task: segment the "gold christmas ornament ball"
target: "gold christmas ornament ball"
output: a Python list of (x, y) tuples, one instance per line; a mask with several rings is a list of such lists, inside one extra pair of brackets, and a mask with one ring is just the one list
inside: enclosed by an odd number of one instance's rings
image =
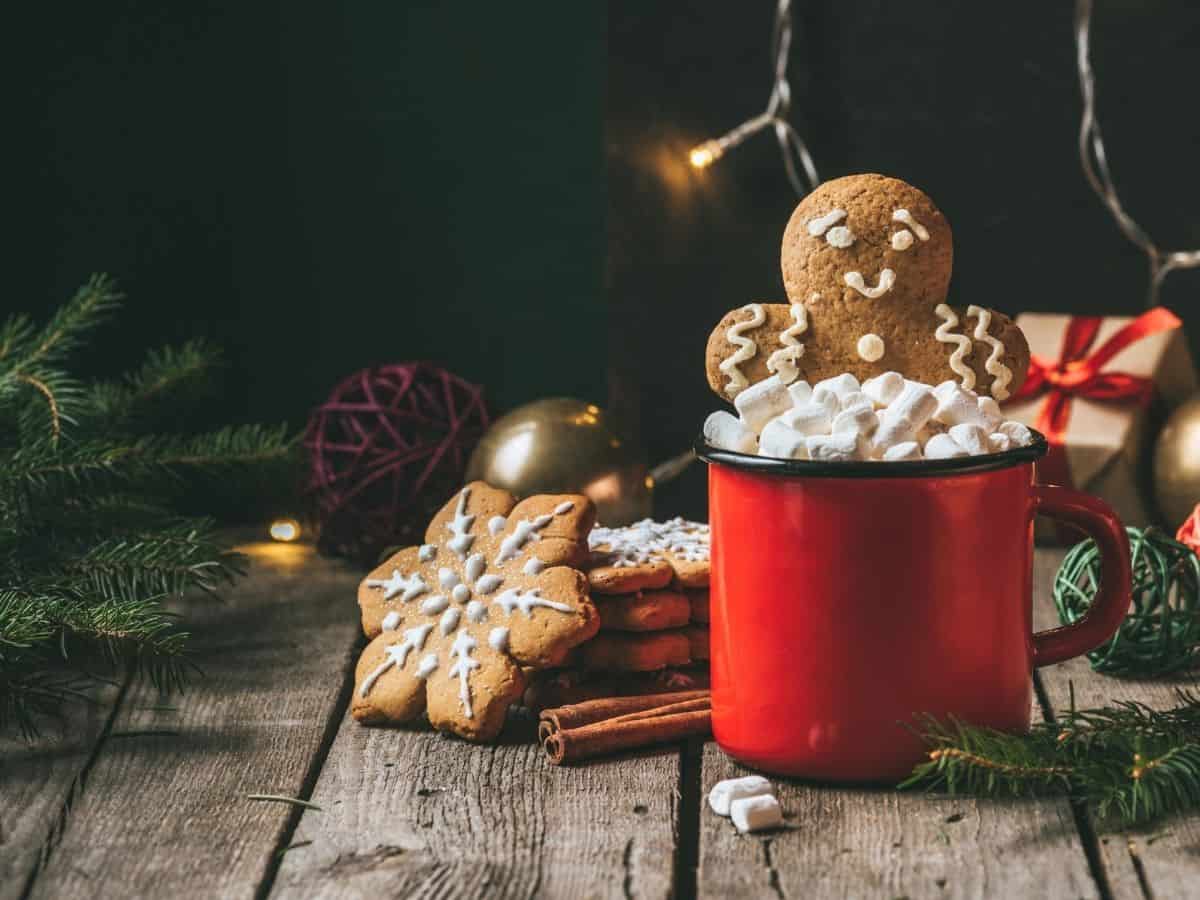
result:
[(575, 398), (547, 398), (518, 407), (494, 422), (484, 434), (469, 461), (465, 480), (481, 480), (521, 497), (542, 493), (578, 492), (587, 495), (597, 506), (598, 521), (609, 526), (624, 524), (650, 516), (653, 484), (644, 458), (617, 433), (606, 413), (599, 407)]
[(1172, 413), (1157, 440), (1154, 458), (1154, 485), (1159, 508), (1172, 532), (1189, 516), (1200, 499), (1200, 397), (1196, 397), (1183, 404)]

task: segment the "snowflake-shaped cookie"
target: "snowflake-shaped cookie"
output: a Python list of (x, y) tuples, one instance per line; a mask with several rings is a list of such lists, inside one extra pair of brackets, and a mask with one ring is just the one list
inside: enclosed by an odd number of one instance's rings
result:
[(588, 576), (592, 589), (598, 593), (623, 593), (664, 586), (673, 581), (682, 587), (697, 588), (707, 586), (709, 578), (709, 525), (677, 518), (662, 522), (645, 519), (627, 526), (611, 528), (595, 527), (588, 538), (591, 551)]
[(427, 712), (433, 727), (476, 740), (490, 740), (500, 731), (508, 706), (521, 695), (525, 684), (522, 668), (541, 669), (559, 662), (571, 647), (593, 636), (600, 624), (583, 575), (574, 568), (587, 557), (587, 535), (594, 521), (594, 505), (584, 495), (537, 495), (519, 503), (508, 493), (477, 481), (464, 487), (432, 518), (422, 546), (403, 549), (367, 576), (358, 589), (364, 630), (372, 639), (359, 661), (352, 705), (353, 716), (368, 724), (401, 723)]

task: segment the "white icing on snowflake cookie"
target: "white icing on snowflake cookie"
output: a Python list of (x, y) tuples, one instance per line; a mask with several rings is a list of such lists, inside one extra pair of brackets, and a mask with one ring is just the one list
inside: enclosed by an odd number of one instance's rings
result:
[(625, 593), (646, 588), (662, 587), (673, 580), (686, 587), (703, 587), (708, 584), (709, 568), (709, 528), (707, 524), (677, 518), (662, 522), (646, 519), (628, 526), (614, 528), (596, 527), (588, 537), (593, 552), (588, 575), (590, 587), (597, 593)]
[(588, 556), (586, 536), (595, 518), (592, 503), (582, 495), (536, 496), (517, 504), (509, 494), (476, 481), (460, 490), (431, 521), (424, 546), (403, 549), (367, 577), (358, 590), (365, 632), (374, 638), (360, 658), (352, 702), (352, 715), (366, 724), (397, 724), (427, 712), (433, 727), (476, 740), (490, 740), (500, 731), (507, 708), (524, 690), (523, 668), (541, 668), (558, 662), (568, 649), (594, 635), (599, 621), (588, 595), (586, 578), (574, 567)]

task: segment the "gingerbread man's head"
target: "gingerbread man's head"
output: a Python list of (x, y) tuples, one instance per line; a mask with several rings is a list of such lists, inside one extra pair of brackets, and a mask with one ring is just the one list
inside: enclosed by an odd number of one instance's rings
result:
[(999, 402), (1018, 390), (1028, 367), (1029, 349), (1023, 334), (1008, 316), (976, 305), (952, 306), (946, 301), (953, 260), (952, 232), (944, 216), (925, 193), (900, 180), (876, 174), (860, 174), (825, 182), (800, 202), (786, 226), (781, 249), (781, 266), (788, 304), (752, 303), (726, 313), (709, 338), (706, 354), (707, 381), (716, 393), (731, 400), (747, 387), (774, 375), (786, 385), (798, 379), (815, 382), (847, 372), (861, 381), (891, 371), (930, 385), (953, 379), (964, 388), (986, 391)]
[(940, 303), (947, 295), (953, 260), (952, 235), (945, 217), (922, 191), (900, 180), (876, 174), (862, 174), (825, 182), (800, 202), (788, 222), (783, 237), (781, 259), (784, 286), (790, 302), (815, 306), (838, 299), (859, 305), (863, 300), (878, 300), (893, 308)]

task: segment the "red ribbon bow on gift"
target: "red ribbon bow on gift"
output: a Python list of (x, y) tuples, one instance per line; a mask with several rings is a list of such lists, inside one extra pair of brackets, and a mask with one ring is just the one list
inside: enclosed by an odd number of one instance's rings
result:
[(1057, 361), (1032, 354), (1026, 381), (1011, 400), (1029, 399), (1044, 393), (1048, 395), (1033, 426), (1046, 436), (1050, 450), (1039, 466), (1039, 481), (1070, 486), (1072, 481), (1064, 445), (1073, 397), (1081, 397), (1098, 401), (1126, 402), (1144, 406), (1150, 403), (1154, 393), (1154, 384), (1150, 378), (1119, 372), (1106, 372), (1101, 370), (1114, 356), (1131, 344), (1151, 335), (1181, 327), (1181, 320), (1164, 307), (1155, 307), (1124, 326), (1088, 356), (1104, 318), (1091, 316), (1072, 317), (1065, 332), (1060, 357)]

